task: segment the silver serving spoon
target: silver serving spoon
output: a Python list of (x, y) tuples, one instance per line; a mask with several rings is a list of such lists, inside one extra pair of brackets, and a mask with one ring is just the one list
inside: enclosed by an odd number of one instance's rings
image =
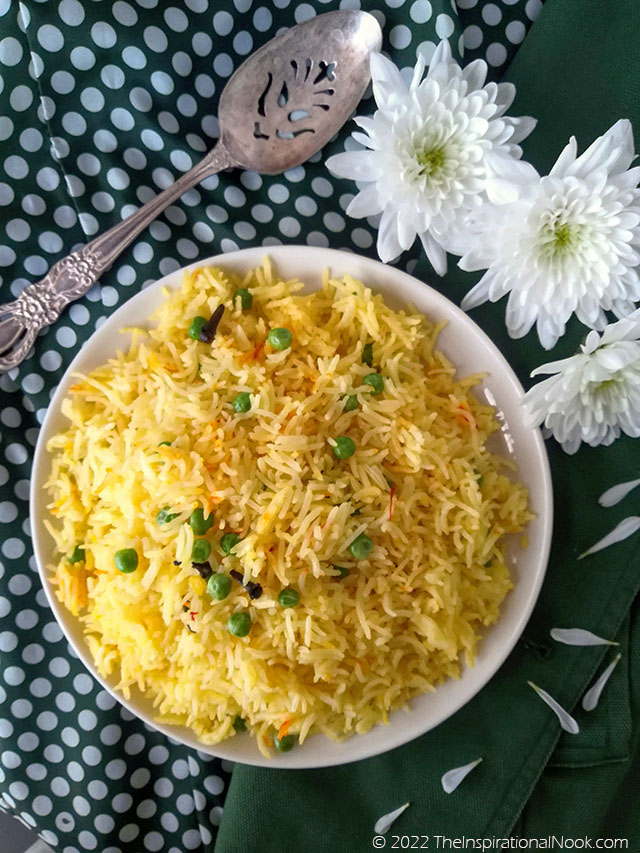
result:
[(259, 49), (240, 66), (228, 81), (219, 101), (220, 138), (217, 145), (194, 167), (169, 187), (120, 223), (55, 264), (42, 280), (26, 287), (15, 301), (0, 306), (0, 372), (5, 372), (18, 365), (28, 354), (40, 329), (55, 322), (67, 305), (83, 296), (120, 254), (163, 210), (200, 181), (226, 168), (237, 167), (267, 174), (277, 174), (305, 161), (323, 146), (344, 124), (360, 100), (370, 79), (369, 54), (381, 47), (381, 30), (375, 18), (368, 13), (348, 10), (326, 13), (291, 28)]

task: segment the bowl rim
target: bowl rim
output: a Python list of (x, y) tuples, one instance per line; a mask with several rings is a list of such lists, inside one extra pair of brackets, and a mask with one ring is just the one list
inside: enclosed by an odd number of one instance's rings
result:
[[(211, 746), (201, 743), (193, 731), (157, 721), (139, 705), (137, 698), (126, 699), (110, 682), (98, 673), (82, 634), (78, 640), (72, 629), (79, 622), (56, 598), (47, 573), (45, 537), (51, 538), (42, 521), (46, 516), (43, 487), (48, 457), (46, 446), (54, 419), (60, 415), (60, 406), (80, 362), (112, 331), (118, 331), (127, 324), (120, 320), (155, 295), (158, 305), (163, 287), (176, 288), (184, 273), (205, 266), (252, 268), (261, 264), (263, 258), (268, 257), (277, 270), (281, 262), (296, 264), (300, 252), (311, 260), (316, 256), (318, 271), (330, 268), (337, 274), (355, 274), (344, 268), (360, 264), (374, 277), (376, 271), (398, 287), (419, 292), (419, 301), (432, 303), (429, 308), (414, 307), (421, 313), (436, 313), (440, 309), (476, 337), (490, 358), (499, 364), (516, 400), (521, 403), (524, 389), (504, 356), (490, 338), (466, 313), (440, 292), (407, 272), (354, 252), (296, 244), (246, 248), (199, 259), (164, 276), (125, 300), (86, 340), (68, 366), (49, 404), (39, 432), (34, 454), (29, 497), (32, 538), (37, 569), (47, 600), (73, 654), (78, 657), (96, 681), (121, 705), (148, 726), (163, 733), (174, 744), (188, 746), (200, 752), (235, 762), (275, 769), (311, 769), (338, 765), (377, 756), (403, 745), (435, 728), (463, 707), (490, 681), (512, 651), (526, 626), (538, 598), (546, 571), (551, 544), (553, 520), (553, 499), (550, 469), (545, 445), (539, 429), (527, 429), (531, 442), (529, 450), (536, 458), (540, 503), (536, 508), (539, 530), (534, 575), (528, 579), (527, 594), (511, 624), (507, 638), (482, 666), (481, 677), (473, 679), (480, 669), (478, 661), (473, 668), (463, 668), (459, 680), (448, 679), (432, 694), (422, 694), (411, 700), (411, 710), (415, 712), (414, 702), (443, 693), (451, 683), (462, 686), (466, 678), (466, 689), (457, 689), (449, 706), (440, 709), (425, 721), (409, 726), (395, 725), (404, 712), (401, 708), (390, 716), (391, 729), (389, 738), (371, 736), (385, 727), (378, 725), (365, 735), (355, 735), (337, 744), (326, 738), (322, 740), (326, 747), (315, 751), (312, 759), (304, 750), (317, 736), (309, 738), (302, 748), (266, 759), (251, 739), (252, 753), (238, 748), (250, 735), (228, 739)], [(372, 289), (386, 300), (393, 293), (390, 283), (387, 290)], [(489, 629), (489, 633), (504, 620), (504, 601), (498, 619)], [(490, 637), (483, 636), (477, 660)], [(108, 345), (113, 355), (118, 349), (116, 340)]]

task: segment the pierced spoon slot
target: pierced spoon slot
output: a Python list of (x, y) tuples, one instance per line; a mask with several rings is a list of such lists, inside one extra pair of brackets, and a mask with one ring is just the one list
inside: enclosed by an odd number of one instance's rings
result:
[(315, 108), (320, 108), (325, 111), (327, 111), (330, 109), (329, 105), (325, 104), (318, 103), (314, 103), (312, 106)]
[(304, 128), (304, 129), (292, 131), (286, 131), (278, 130), (276, 135), (280, 139), (293, 139), (298, 136), (305, 133), (315, 133), (315, 130), (312, 128)]
[(307, 110), (301, 109), (295, 109), (289, 113), (288, 118), (290, 122), (295, 122), (305, 118), (310, 118), (311, 114)]
[(333, 88), (329, 88), (327, 89), (319, 90), (314, 92), (313, 94), (316, 95), (320, 95), (325, 94), (330, 96), (334, 94), (335, 90)]
[[(268, 81), (266, 86), (258, 100), (258, 112), (262, 117), (266, 117), (265, 106), (265, 100), (268, 93), (271, 87), (273, 80), (273, 76), (270, 71), (268, 74)], [(254, 133), (255, 136), (255, 130)]]
[(294, 79), (298, 78), (297, 77), (298, 71), (298, 64), (296, 60), (291, 60), (291, 66), (293, 70), (294, 75)]
[(269, 139), (269, 136), (261, 131), (260, 124), (257, 120), (254, 124), (254, 130), (253, 134), (254, 138), (259, 139)]
[(281, 90), (277, 100), (278, 106), (283, 107), (287, 104), (289, 95), (288, 88), (286, 81), (283, 82)]
[(331, 62), (327, 63), (321, 60), (319, 63), (320, 71), (313, 82), (316, 84), (326, 79), (332, 82), (335, 80), (335, 76), (336, 62)]
[(313, 59), (312, 59), (308, 57), (305, 61), (305, 65), (306, 71), (304, 80), (307, 81), (310, 75), (313, 65)]

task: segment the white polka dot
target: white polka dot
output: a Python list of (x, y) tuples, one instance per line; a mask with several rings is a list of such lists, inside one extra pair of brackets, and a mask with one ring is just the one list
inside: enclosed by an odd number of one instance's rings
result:
[[(1, 550), (6, 558), (16, 560), (23, 556), (25, 549), (24, 543), (15, 537), (11, 537), (2, 542)], [(15, 456), (11, 459), (10, 452), (12, 447), (19, 447), (26, 455), (26, 451), (19, 445), (9, 445), (4, 453), (9, 462), (21, 465), (24, 461), (20, 455), (18, 462)]]
[(109, 24), (103, 21), (94, 23), (91, 29), (91, 38), (98, 47), (106, 49), (112, 47), (116, 44), (117, 38), (114, 28)]
[(239, 221), (234, 224), (234, 233), (241, 239), (247, 241), (251, 241), (255, 239), (257, 233), (254, 226), (247, 222)]
[(510, 43), (515, 44), (519, 44), (523, 41), (526, 34), (526, 26), (520, 21), (512, 21), (505, 27), (505, 33)]
[(154, 89), (161, 95), (168, 95), (172, 93), (174, 89), (174, 84), (172, 79), (166, 72), (160, 71), (156, 71), (151, 74), (151, 83)]
[(91, 49), (81, 46), (73, 49), (70, 54), (70, 58), (73, 65), (77, 70), (88, 70), (92, 68), (96, 61), (95, 56)]
[(119, 793), (112, 798), (112, 807), (115, 812), (119, 813), (123, 813), (129, 810), (133, 804), (133, 800), (130, 794), (126, 793)]
[(267, 7), (263, 6), (255, 10), (253, 17), (253, 27), (260, 32), (266, 32), (271, 27), (273, 20), (270, 10)]
[(29, 778), (34, 781), (41, 781), (47, 777), (48, 771), (44, 765), (40, 763), (34, 763), (27, 766), (26, 773)]
[[(154, 851), (160, 851), (164, 845), (164, 838), (159, 832), (153, 831), (146, 834), (143, 839), (143, 842), (145, 849), (154, 853)], [(177, 820), (176, 822), (176, 832), (177, 830)]]
[(463, 33), (464, 48), (472, 50), (478, 48), (481, 44), (483, 40), (483, 33), (480, 27), (475, 25), (471, 25), (466, 27)]
[(438, 15), (436, 19), (436, 33), (441, 39), (450, 37), (454, 32), (455, 28), (454, 22), (450, 15), (442, 13)]
[(149, 232), (154, 239), (160, 241), (165, 241), (170, 239), (172, 233), (170, 228), (164, 222), (154, 221), (149, 228)]
[(106, 65), (101, 69), (100, 78), (104, 85), (113, 90), (117, 90), (123, 86), (125, 81), (125, 76), (123, 71), (119, 67), (112, 65)]
[(482, 17), (485, 23), (491, 26), (496, 26), (502, 21), (502, 13), (499, 7), (493, 3), (488, 3), (482, 7)]
[(46, 50), (52, 52), (60, 51), (64, 44), (64, 38), (60, 30), (55, 25), (45, 24), (40, 27), (37, 32), (37, 39), (41, 46)]
[(433, 13), (432, 4), (427, 0), (415, 0), (410, 8), (410, 16), (413, 21), (420, 24), (425, 23), (431, 19)]
[(33, 710), (33, 705), (27, 698), (21, 698), (16, 700), (11, 704), (10, 709), (13, 716), (19, 719), (23, 719), (29, 716)]
[(51, 349), (44, 352), (40, 358), (40, 366), (44, 370), (58, 370), (58, 369), (62, 363), (62, 357), (59, 352)]
[(85, 13), (82, 4), (76, 0), (61, 0), (58, 6), (58, 13), (61, 19), (69, 26), (78, 26), (84, 21)]
[(542, 9), (542, 0), (527, 0), (525, 7), (525, 12), (530, 21), (535, 21)]
[(0, 40), (0, 63), (6, 66), (13, 66), (18, 64), (22, 58), (23, 54), (23, 50), (21, 44), (16, 38), (10, 36)]
[(70, 761), (67, 766), (67, 772), (71, 779), (76, 782), (80, 782), (84, 780), (85, 774), (84, 770), (80, 764), (75, 761)]
[(25, 159), (18, 155), (11, 155), (4, 160), (4, 168), (7, 175), (12, 178), (19, 180), (25, 177), (29, 171), (28, 165)]
[(39, 816), (44, 817), (50, 814), (53, 808), (53, 804), (50, 798), (45, 795), (37, 795), (32, 802), (32, 808), (35, 814)]
[(232, 74), (234, 65), (230, 56), (225, 53), (218, 53), (215, 58), (213, 64), (214, 71), (221, 77), (225, 78), (228, 77)]
[(134, 824), (127, 824), (121, 828), (118, 836), (120, 840), (126, 843), (133, 841), (139, 834), (140, 830), (138, 826)]
[(62, 118), (62, 126), (68, 134), (75, 136), (80, 136), (86, 131), (87, 125), (83, 116), (79, 112), (71, 111), (64, 114)]
[(216, 775), (212, 775), (207, 777), (204, 781), (204, 786), (208, 792), (214, 795), (218, 795), (222, 793), (224, 789), (224, 782), (221, 777)]
[(22, 381), (23, 390), (27, 393), (32, 394), (36, 394), (40, 392), (44, 386), (44, 380), (39, 374), (31, 373), (24, 377)]
[(389, 34), (389, 40), (392, 46), (397, 49), (404, 49), (410, 45), (412, 37), (411, 32), (408, 26), (401, 24), (392, 28)]
[[(10, 186), (4, 183), (0, 182), (0, 205), (6, 205), (10, 204), (13, 200), (15, 196), (13, 191)], [(15, 260), (15, 252), (13, 258), (13, 259), (6, 262), (2, 262), (3, 265), (7, 265), (11, 263)]]
[(176, 799), (176, 806), (179, 812), (184, 815), (190, 815), (194, 811), (195, 807), (194, 801), (192, 795), (182, 794)]
[(456, 6), (460, 9), (465, 9), (465, 10), (473, 8), (478, 4), (478, 0), (456, 0)]
[(134, 26), (138, 20), (138, 15), (134, 8), (128, 3), (118, 0), (113, 5), (111, 11), (114, 17), (117, 21), (125, 26)]
[(37, 715), (36, 721), (38, 728), (44, 731), (51, 731), (56, 728), (58, 721), (57, 715), (51, 711), (44, 711)]
[(125, 63), (130, 67), (137, 70), (140, 70), (146, 66), (147, 62), (145, 54), (138, 48), (134, 46), (127, 46), (122, 52), (122, 57)]
[(154, 131), (149, 129), (144, 129), (141, 134), (141, 141), (146, 147), (153, 151), (159, 151), (164, 147), (164, 143), (159, 134)]
[(175, 134), (180, 130), (180, 126), (176, 118), (170, 113), (166, 111), (161, 111), (158, 115), (158, 123), (162, 129), (169, 133)]
[(143, 32), (143, 38), (148, 48), (155, 52), (160, 53), (164, 52), (167, 48), (168, 44), (168, 40), (163, 30), (156, 26), (147, 26)]
[(14, 782), (9, 785), (9, 792), (11, 796), (20, 801), (24, 800), (28, 796), (29, 790), (26, 784), (22, 782)]
[[(55, 823), (57, 829), (63, 832), (71, 832), (75, 827), (75, 819), (67, 812), (61, 812), (56, 816)], [(65, 796), (65, 794), (57, 794), (57, 792), (53, 790), (53, 782), (52, 785), (52, 792), (60, 796)], [(57, 782), (64, 782), (64, 780), (60, 779), (52, 781)]]
[(157, 796), (164, 797), (164, 798), (169, 797), (173, 794), (174, 788), (173, 783), (169, 779), (165, 778), (159, 778), (154, 784), (154, 792)]
[(116, 780), (120, 779), (125, 775), (127, 768), (125, 762), (121, 759), (114, 759), (105, 766), (105, 774), (109, 779)]
[(75, 812), (81, 816), (85, 816), (89, 814), (91, 810), (91, 807), (88, 801), (83, 797), (78, 795), (73, 798), (72, 802), (72, 806)]
[(221, 36), (226, 36), (232, 31), (234, 22), (232, 15), (225, 11), (220, 11), (215, 14), (213, 18), (213, 25), (216, 33)]
[(185, 77), (191, 74), (193, 67), (192, 61), (189, 55), (183, 51), (179, 51), (174, 54), (171, 61), (174, 71), (181, 76)]
[(82, 847), (86, 850), (95, 850), (98, 844), (96, 836), (92, 833), (86, 830), (84, 830), (79, 833), (78, 837), (78, 841)]
[(169, 751), (163, 745), (155, 745), (149, 751), (149, 759), (152, 764), (161, 765), (167, 761), (169, 757)]
[(55, 702), (57, 709), (65, 713), (68, 713), (74, 710), (76, 703), (74, 697), (68, 692), (64, 691), (55, 696)]
[[(94, 826), (96, 830), (104, 834), (108, 834), (112, 832), (115, 826), (115, 821), (110, 815), (100, 814), (94, 818)], [(102, 852), (106, 853), (106, 851)]]
[[(108, 794), (108, 788), (106, 784), (100, 780), (95, 779), (88, 783), (87, 790), (92, 799), (100, 800), (104, 799)], [(95, 766), (101, 761), (101, 754), (98, 760), (89, 762), (90, 766)], [(86, 750), (91, 748), (87, 746), (83, 752), (83, 759)]]
[(83, 730), (88, 731), (92, 731), (97, 726), (97, 717), (95, 713), (88, 709), (83, 709), (78, 716), (78, 723)]
[[(139, 803), (136, 809), (136, 816), (142, 819), (148, 819), (154, 816), (157, 810), (157, 806), (153, 800), (145, 799)], [(138, 788), (142, 786), (134, 786)]]
[(77, 338), (76, 333), (70, 327), (62, 326), (56, 329), (55, 337), (58, 343), (65, 348), (70, 348), (76, 345)]
[(184, 832), (182, 836), (182, 843), (187, 850), (195, 850), (201, 846), (202, 840), (201, 836), (198, 830), (194, 829), (189, 829)]
[(16, 112), (21, 112), (27, 109), (31, 106), (33, 99), (33, 93), (26, 85), (18, 85), (11, 92), (9, 100), (10, 105)]
[(15, 666), (8, 666), (3, 672), (4, 681), (11, 686), (17, 686), (23, 682), (25, 678), (25, 674), (22, 668)]
[(34, 152), (38, 150), (42, 147), (43, 139), (42, 135), (39, 130), (32, 128), (27, 128), (20, 134), (19, 141), (22, 148), (27, 151)]
[(94, 683), (91, 677), (85, 673), (80, 673), (73, 679), (73, 686), (76, 692), (86, 695), (92, 691)]
[(486, 52), (486, 59), (489, 65), (496, 67), (502, 65), (505, 61), (507, 57), (507, 51), (503, 44), (496, 42), (494, 42), (488, 46)]
[[(37, 613), (31, 609), (25, 609), (16, 615), (15, 622), (17, 627), (22, 630), (30, 630), (35, 627), (39, 620)], [(46, 695), (52, 689), (49, 683), (49, 688), (46, 693), (41, 695)], [(41, 679), (37, 681), (45, 681)], [(32, 685), (32, 691), (33, 689), (33, 683)]]

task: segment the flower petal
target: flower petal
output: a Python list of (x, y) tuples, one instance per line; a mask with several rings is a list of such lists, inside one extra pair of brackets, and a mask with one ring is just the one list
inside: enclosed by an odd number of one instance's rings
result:
[(447, 262), (446, 253), (429, 232), (424, 232), (419, 235), (427, 257), (437, 274), (441, 276), (445, 275), (447, 271)]
[(326, 165), (332, 173), (339, 177), (355, 180), (374, 181), (379, 177), (379, 171), (376, 164), (375, 153), (364, 150), (359, 151), (351, 151), (337, 154), (327, 159)]
[(531, 681), (526, 681), (547, 705), (552, 709), (558, 718), (562, 729), (572, 734), (579, 734), (579, 726), (575, 719), (547, 692), (539, 687)]
[(380, 199), (376, 184), (370, 184), (356, 195), (351, 201), (346, 209), (347, 215), (356, 218), (361, 218), (378, 214), (383, 211), (384, 206)]
[(604, 507), (610, 507), (617, 504), (633, 490), (640, 485), (640, 479), (636, 479), (618, 484), (605, 491), (599, 498), (599, 504)]
[(640, 529), (640, 516), (630, 516), (619, 523), (613, 530), (594, 545), (578, 557), (579, 560), (583, 558), (613, 545), (628, 538)]
[(448, 794), (452, 793), (460, 784), (463, 780), (478, 764), (482, 762), (483, 758), (479, 758), (474, 761), (461, 767), (454, 768), (444, 773), (440, 780), (444, 791)]
[(582, 706), (584, 710), (589, 711), (593, 710), (597, 705), (603, 689), (621, 658), (621, 654), (619, 652), (612, 662), (603, 672), (594, 684), (584, 695), (582, 699)]
[(557, 642), (569, 645), (578, 646), (616, 645), (620, 645), (616, 642), (604, 639), (587, 630), (576, 628), (565, 629), (557, 628), (552, 628), (549, 635)]
[(374, 833), (377, 835), (385, 835), (395, 820), (409, 807), (410, 803), (406, 803), (378, 819), (374, 826)]

